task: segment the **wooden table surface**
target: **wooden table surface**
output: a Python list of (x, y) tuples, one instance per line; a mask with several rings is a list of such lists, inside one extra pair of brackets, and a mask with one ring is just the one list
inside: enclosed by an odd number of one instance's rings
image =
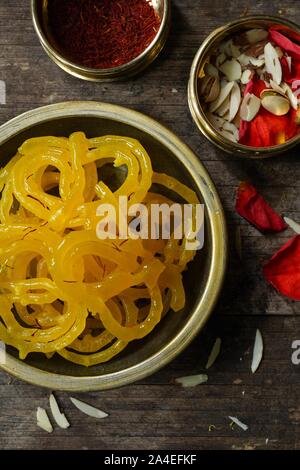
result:
[[(109, 412), (111, 416), (102, 422), (83, 416), (73, 408), (66, 393), (56, 394), (72, 424), (67, 431), (57, 429), (50, 436), (35, 426), (35, 411), (37, 406), (47, 406), (48, 391), (23, 383), (0, 372), (0, 448), (9, 449), (263, 449), (300, 449), (300, 367), (291, 363), (292, 342), (300, 338), (300, 304), (281, 297), (262, 279), (261, 266), (292, 234), (290, 230), (277, 236), (263, 236), (236, 215), (234, 208), (234, 193), (240, 180), (250, 178), (279, 212), (300, 221), (300, 164), (297, 159), (298, 149), (286, 156), (262, 161), (252, 161), (229, 157), (217, 150), (200, 135), (190, 116), (187, 103), (187, 82), (192, 59), (203, 39), (215, 28), (246, 14), (270, 14), (283, 16), (300, 23), (299, 1), (288, 0), (260, 1), (248, 8), (249, 0), (173, 0), (173, 26), (166, 48), (158, 60), (141, 76), (124, 83), (93, 84), (70, 77), (49, 60), (41, 48), (32, 26), (29, 3), (21, 0), (0, 1), (0, 80), (5, 80), (7, 88), (7, 104), (0, 106), (0, 124), (31, 108), (67, 100), (96, 100), (124, 105), (148, 114), (171, 128), (195, 151), (210, 173), (219, 191), (227, 216), (231, 249), (228, 273), (220, 301), (207, 327), (186, 351), (167, 367), (146, 380), (117, 390), (79, 395), (82, 399)], [(218, 335), (223, 339), (221, 356), (209, 372), (209, 384), (185, 390), (173, 384), (174, 377), (202, 372), (211, 346)], [(257, 327), (262, 331), (265, 344), (264, 360), (254, 376), (250, 370), (252, 348)], [(231, 425), (227, 415), (237, 416), (250, 427), (247, 433)], [(242, 262), (237, 257), (234, 240), (238, 225), (242, 236)]]

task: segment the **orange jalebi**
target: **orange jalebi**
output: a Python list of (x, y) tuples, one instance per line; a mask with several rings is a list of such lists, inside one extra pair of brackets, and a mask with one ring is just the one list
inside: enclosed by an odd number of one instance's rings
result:
[[(18, 349), (22, 360), (30, 353), (44, 353), (48, 358), (57, 353), (67, 360), (86, 366), (98, 364), (109, 360), (124, 349), (130, 341), (143, 338), (151, 332), (169, 308), (179, 312), (185, 305), (185, 293), (182, 281), (182, 273), (195, 255), (195, 251), (186, 252), (184, 240), (177, 240), (172, 236), (170, 240), (114, 239), (100, 240), (95, 232), (100, 218), (96, 213), (100, 204), (111, 203), (128, 224), (127, 214), (120, 214), (118, 199), (125, 196), (129, 208), (138, 203), (148, 206), (153, 202), (172, 205), (172, 200), (159, 192), (154, 192), (152, 185), (177, 193), (182, 201), (194, 205), (199, 202), (194, 192), (170, 176), (154, 173), (148, 154), (138, 141), (128, 137), (108, 136), (89, 139), (80, 131), (68, 137), (40, 137), (27, 140), (19, 149), (17, 154), (0, 172), (0, 188), (2, 192), (0, 210), (0, 340)], [(126, 178), (115, 192), (102, 180), (102, 172), (108, 163), (122, 170)]]

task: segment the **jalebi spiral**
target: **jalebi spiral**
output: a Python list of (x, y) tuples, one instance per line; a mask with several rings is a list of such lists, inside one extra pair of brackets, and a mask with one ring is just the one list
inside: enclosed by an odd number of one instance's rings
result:
[[(170, 176), (154, 173), (148, 154), (138, 141), (126, 137), (110, 136), (88, 139), (83, 132), (75, 132), (69, 137), (40, 137), (27, 140), (0, 173), (0, 189), (2, 193), (0, 207), (0, 340), (18, 349), (20, 358), (24, 360), (29, 353), (42, 353), (50, 359), (55, 352), (69, 361), (85, 366), (92, 366), (109, 360), (122, 351), (130, 341), (141, 339), (150, 333), (168, 310), (179, 311), (185, 306), (185, 293), (181, 275), (196, 253), (185, 249), (185, 240), (177, 240), (172, 237), (168, 240), (114, 239), (99, 240), (95, 230), (99, 221), (97, 210), (100, 204), (111, 203), (118, 211), (118, 196), (126, 196), (129, 207), (140, 202), (148, 206), (153, 202), (172, 204), (172, 200), (157, 191), (164, 187), (190, 204), (197, 204), (198, 200), (194, 192)], [(115, 192), (101, 179), (102, 168), (109, 163), (116, 168), (126, 168), (124, 181)], [(156, 192), (151, 188), (154, 183)]]

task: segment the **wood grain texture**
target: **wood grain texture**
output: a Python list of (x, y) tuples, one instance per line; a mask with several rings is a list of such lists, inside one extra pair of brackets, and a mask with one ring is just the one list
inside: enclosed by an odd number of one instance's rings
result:
[[(291, 364), (292, 342), (300, 337), (300, 304), (282, 298), (263, 281), (260, 266), (292, 235), (291, 231), (272, 237), (262, 236), (234, 213), (234, 193), (240, 179), (251, 178), (278, 211), (300, 221), (300, 167), (297, 149), (288, 155), (264, 161), (252, 161), (229, 157), (211, 146), (199, 133), (188, 111), (186, 88), (191, 62), (201, 42), (214, 28), (245, 14), (266, 14), (281, 15), (300, 23), (299, 3), (293, 0), (262, 0), (250, 7), (247, 0), (212, 0), (173, 0), (173, 29), (166, 47), (158, 60), (141, 76), (124, 83), (112, 84), (92, 84), (70, 77), (54, 65), (43, 52), (33, 30), (28, 2), (20, 0), (0, 1), (0, 78), (7, 84), (7, 104), (0, 107), (0, 124), (31, 108), (57, 102), (77, 99), (105, 101), (128, 106), (150, 115), (171, 128), (196, 152), (210, 173), (219, 191), (227, 215), (231, 253), (228, 274), (215, 314), (204, 331), (184, 353), (166, 368), (144, 381), (118, 390), (80, 395), (82, 399), (109, 412), (111, 417), (100, 422), (81, 415), (71, 404), (67, 394), (56, 394), (72, 424), (68, 431), (56, 429), (51, 437), (35, 426), (35, 411), (37, 406), (47, 406), (48, 392), (20, 382), (0, 372), (0, 448), (5, 449), (213, 449), (300, 449), (300, 368)], [(207, 356), (216, 336), (221, 336), (223, 341), (221, 357), (209, 372), (209, 384), (185, 391), (174, 384), (174, 378), (203, 371)], [(256, 328), (261, 328), (265, 343), (265, 356), (259, 371), (253, 376), (250, 371), (251, 354)], [(246, 433), (237, 428), (230, 429), (228, 415), (235, 415), (250, 426)], [(234, 239), (236, 226), (240, 226), (242, 241), (242, 262), (237, 256)], [(217, 428), (209, 432), (211, 423)]]

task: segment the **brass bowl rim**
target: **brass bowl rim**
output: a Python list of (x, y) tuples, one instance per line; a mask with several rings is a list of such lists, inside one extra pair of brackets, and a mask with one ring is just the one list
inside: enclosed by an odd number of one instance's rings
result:
[(209, 223), (211, 236), (211, 262), (207, 282), (203, 293), (186, 324), (175, 337), (145, 360), (131, 367), (115, 372), (99, 376), (78, 377), (47, 372), (29, 365), (7, 353), (7, 362), (0, 365), (3, 370), (19, 378), (32, 384), (49, 388), (70, 391), (92, 391), (110, 389), (134, 382), (150, 375), (164, 366), (178, 355), (192, 341), (208, 319), (215, 305), (222, 286), (227, 264), (227, 229), (223, 209), (216, 189), (210, 177), (200, 161), (189, 147), (185, 144), (171, 131), (153, 119), (139, 112), (119, 106), (110, 104), (90, 101), (77, 101), (54, 104), (28, 111), (12, 119), (0, 127), (0, 144), (5, 143), (22, 131), (27, 130), (36, 124), (49, 121), (71, 117), (92, 117), (105, 118), (125, 123), (151, 135), (160, 142), (179, 159), (193, 179), (194, 183), (201, 195), (207, 211), (207, 223)]
[(220, 149), (228, 153), (244, 158), (262, 159), (281, 154), (292, 148), (300, 143), (300, 134), (294, 137), (283, 144), (269, 147), (254, 147), (232, 142), (223, 137), (212, 125), (207, 118), (200, 104), (197, 87), (198, 81), (198, 72), (209, 49), (213, 48), (218, 42), (223, 34), (233, 29), (238, 26), (245, 26), (248, 22), (263, 21), (268, 21), (273, 22), (287, 26), (296, 31), (300, 34), (300, 26), (292, 21), (277, 16), (259, 15), (251, 15), (230, 22), (213, 30), (202, 43), (193, 60), (190, 72), (188, 87), (188, 102), (190, 111), (193, 119), (198, 128), (205, 137), (212, 143)]
[(169, 27), (171, 11), (171, 0), (164, 0), (164, 5), (160, 28), (152, 41), (144, 51), (136, 57), (130, 61), (117, 67), (105, 68), (91, 68), (82, 66), (68, 59), (51, 44), (45, 35), (37, 13), (37, 2), (40, 0), (31, 0), (31, 11), (34, 28), (40, 42), (50, 57), (55, 63), (63, 68), (67, 72), (79, 78), (86, 79), (93, 79), (87, 77), (93, 75), (95, 80), (107, 77), (116, 76), (122, 77), (137, 67), (148, 58), (152, 51), (157, 50), (157, 51), (147, 65), (155, 59), (164, 45), (165, 41), (160, 45), (161, 38), (167, 35)]

